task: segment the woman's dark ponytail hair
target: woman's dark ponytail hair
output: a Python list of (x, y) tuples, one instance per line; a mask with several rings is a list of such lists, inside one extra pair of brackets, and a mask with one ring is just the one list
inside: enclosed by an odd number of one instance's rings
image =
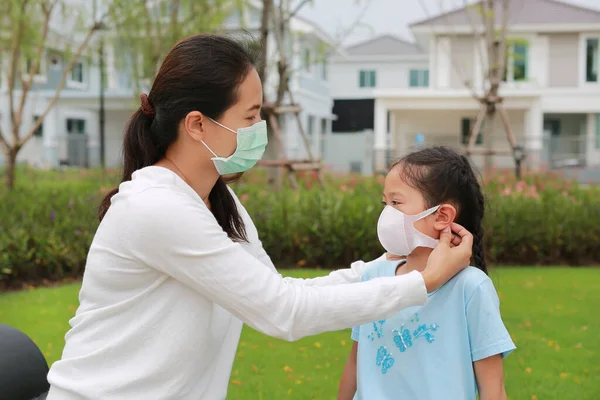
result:
[[(199, 111), (211, 118), (216, 120), (237, 101), (237, 89), (255, 64), (255, 55), (251, 53), (249, 46), (221, 35), (200, 34), (181, 41), (174, 46), (166, 57), (155, 79), (148, 95), (140, 95), (141, 107), (134, 113), (125, 130), (123, 145), (123, 172), (121, 182), (129, 181), (135, 171), (155, 164), (164, 157), (169, 146), (177, 139), (179, 122), (190, 112)], [(245, 226), (234, 199), (227, 186), (235, 177), (226, 178), (220, 177), (210, 193), (209, 198), (212, 212), (219, 224), (233, 241), (247, 241)], [(109, 208), (112, 196), (119, 192), (117, 187), (106, 195), (99, 208), (98, 218), (101, 222)]]
[(447, 147), (430, 147), (409, 154), (395, 163), (392, 167), (400, 166), (402, 170), (402, 177), (407, 184), (419, 190), (423, 195), (428, 207), (432, 207), (445, 203), (454, 203), (457, 208), (457, 222), (471, 232), (474, 236), (473, 253), (473, 264), (487, 274), (487, 265), (485, 255), (483, 222), (485, 210), (485, 202), (483, 192), (477, 176), (470, 162), (466, 157)]

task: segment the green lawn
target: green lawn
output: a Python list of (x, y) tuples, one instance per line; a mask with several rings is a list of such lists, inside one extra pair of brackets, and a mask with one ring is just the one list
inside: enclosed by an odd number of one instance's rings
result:
[[(505, 361), (506, 384), (510, 399), (519, 400), (575, 399), (582, 400), (598, 399), (600, 395), (600, 313), (600, 269), (532, 268), (494, 270), (492, 275), (501, 298), (504, 319), (519, 349)], [(348, 331), (334, 332), (291, 343), (269, 338), (246, 327), (243, 333), (231, 381), (229, 399), (334, 399), (337, 389), (337, 385), (351, 342)], [(68, 285), (57, 288), (45, 288), (0, 295), (0, 322), (14, 326), (28, 333), (41, 348), (51, 364), (60, 357), (64, 334), (68, 328), (68, 321), (76, 309), (78, 285)], [(289, 271), (292, 276), (303, 277), (316, 276), (324, 271)]]

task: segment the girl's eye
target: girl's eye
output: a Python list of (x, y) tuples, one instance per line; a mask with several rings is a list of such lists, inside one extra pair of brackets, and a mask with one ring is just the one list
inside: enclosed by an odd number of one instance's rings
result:
[(392, 205), (396, 206), (400, 204), (400, 202), (396, 201), (392, 201)]
[(384, 206), (387, 206), (387, 203), (384, 201), (383, 201), (380, 203)]

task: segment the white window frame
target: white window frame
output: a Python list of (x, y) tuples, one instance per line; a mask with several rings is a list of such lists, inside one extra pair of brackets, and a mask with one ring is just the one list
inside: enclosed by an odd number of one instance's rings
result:
[(580, 49), (579, 56), (580, 72), (579, 70), (580, 80), (580, 86), (586, 86), (597, 87), (600, 83), (600, 56), (599, 54), (598, 66), (598, 77), (596, 82), (588, 82), (586, 79), (586, 75), (587, 39), (599, 39), (599, 52), (600, 54), (600, 30), (599, 32), (587, 34), (580, 34), (580, 40), (579, 47)]

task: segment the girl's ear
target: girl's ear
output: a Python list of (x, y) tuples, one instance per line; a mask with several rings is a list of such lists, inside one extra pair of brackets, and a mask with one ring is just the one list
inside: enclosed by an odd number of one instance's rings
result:
[(449, 204), (442, 204), (439, 208), (435, 214), (436, 218), (434, 224), (434, 229), (438, 231), (443, 231), (445, 228), (450, 226), (455, 220), (457, 212), (455, 207)]

